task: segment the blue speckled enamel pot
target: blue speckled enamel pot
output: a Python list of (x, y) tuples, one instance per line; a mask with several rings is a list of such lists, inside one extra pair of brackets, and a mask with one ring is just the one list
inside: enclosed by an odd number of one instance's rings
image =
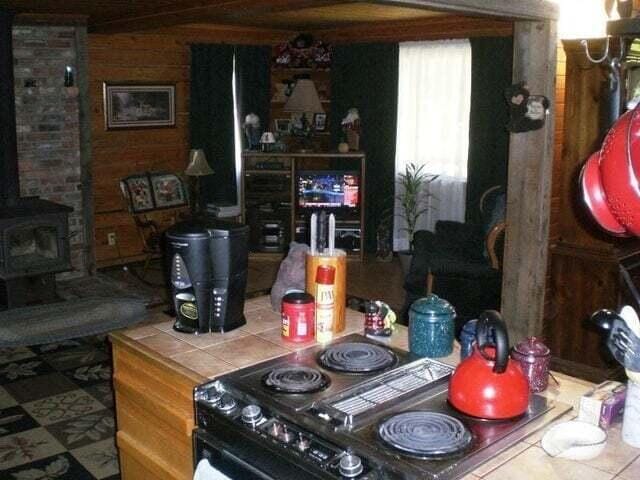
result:
[(449, 355), (453, 351), (455, 310), (451, 304), (435, 295), (431, 294), (416, 301), (411, 305), (409, 313), (409, 343), (410, 351), (418, 356), (435, 358)]

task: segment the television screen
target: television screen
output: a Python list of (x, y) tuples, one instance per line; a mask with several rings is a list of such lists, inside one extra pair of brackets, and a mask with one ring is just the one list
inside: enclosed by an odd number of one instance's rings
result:
[(299, 208), (342, 208), (357, 209), (359, 202), (359, 176), (357, 172), (347, 171), (300, 171), (297, 176), (298, 204)]

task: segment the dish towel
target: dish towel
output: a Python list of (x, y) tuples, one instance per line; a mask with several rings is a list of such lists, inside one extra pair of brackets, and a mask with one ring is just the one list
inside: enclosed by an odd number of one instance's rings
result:
[(193, 480), (233, 480), (212, 466), (207, 459), (202, 459), (198, 464), (195, 471), (194, 475)]

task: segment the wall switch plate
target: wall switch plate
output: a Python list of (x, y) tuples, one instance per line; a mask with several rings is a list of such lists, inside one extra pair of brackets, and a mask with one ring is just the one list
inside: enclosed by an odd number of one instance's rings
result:
[(108, 245), (111, 246), (115, 246), (117, 241), (116, 233), (115, 232), (111, 232), (107, 234)]

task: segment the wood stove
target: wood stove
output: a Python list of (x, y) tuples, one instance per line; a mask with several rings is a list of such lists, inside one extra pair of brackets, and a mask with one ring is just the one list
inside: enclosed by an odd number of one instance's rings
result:
[(0, 76), (3, 80), (0, 84), (0, 308), (12, 308), (33, 303), (43, 303), (56, 300), (54, 273), (71, 270), (68, 224), (68, 216), (72, 208), (35, 197), (20, 197), (16, 130), (12, 43), (12, 14), (0, 8)]

